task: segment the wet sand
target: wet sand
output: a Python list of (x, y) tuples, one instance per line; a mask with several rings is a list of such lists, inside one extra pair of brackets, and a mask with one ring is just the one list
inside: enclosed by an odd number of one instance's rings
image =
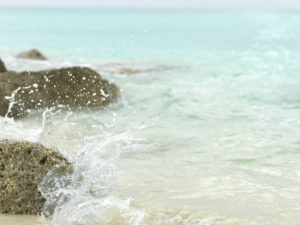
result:
[(43, 217), (38, 216), (20, 215), (8, 215), (0, 214), (0, 224), (7, 225), (47, 225), (47, 223), (41, 218)]

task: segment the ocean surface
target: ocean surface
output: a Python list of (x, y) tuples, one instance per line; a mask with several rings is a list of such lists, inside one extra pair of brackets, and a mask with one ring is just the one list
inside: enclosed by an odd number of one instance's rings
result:
[[(17, 10), (1, 9), (0, 14), (0, 56), (10, 70), (29, 71), (78, 65), (91, 67), (120, 87), (121, 95), (119, 102), (101, 110), (73, 112), (53, 108), (40, 112), (33, 112), (29, 117), (16, 121), (0, 116), (0, 138), (26, 139), (57, 148), (76, 165), (74, 174), (64, 176), (52, 170), (40, 185), (40, 189), (47, 200), (43, 215), (48, 217), (48, 222), (57, 225), (128, 225), (300, 225), (300, 12), (258, 13), (184, 11), (34, 10)], [(15, 55), (20, 51), (37, 48), (49, 58), (48, 62), (17, 59)], [(136, 71), (134, 75), (125, 75), (123, 69)]]

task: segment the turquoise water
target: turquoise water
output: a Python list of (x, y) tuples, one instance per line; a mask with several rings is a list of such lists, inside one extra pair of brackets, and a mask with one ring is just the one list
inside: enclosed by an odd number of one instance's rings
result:
[[(76, 65), (87, 65), (98, 71), (102, 76), (113, 81), (120, 87), (122, 97), (119, 102), (103, 111), (61, 112), (54, 109), (33, 114), (28, 118), (17, 121), (0, 118), (0, 137), (26, 139), (57, 147), (77, 165), (74, 174), (68, 178), (50, 173), (40, 187), (47, 200), (45, 215), (50, 211), (52, 224), (202, 224), (252, 224), (267, 225), (300, 224), (300, 63), (300, 13), (244, 13), (184, 11), (112, 11), (90, 10), (0, 10), (0, 48), (1, 56), (9, 69), (21, 71)], [(44, 62), (16, 59), (14, 54), (33, 47), (41, 50), (51, 60)], [(58, 182), (69, 178), (71, 184), (67, 186), (59, 185), (50, 192), (49, 181)], [(126, 75), (119, 73), (122, 68), (136, 69), (138, 73), (134, 75)]]

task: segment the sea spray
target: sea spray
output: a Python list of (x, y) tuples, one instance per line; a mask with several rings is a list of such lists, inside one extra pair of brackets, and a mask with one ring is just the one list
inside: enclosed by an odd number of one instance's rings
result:
[[(123, 151), (134, 150), (127, 147), (133, 146), (134, 142), (139, 142), (144, 140), (132, 138), (128, 132), (113, 134), (103, 131), (103, 135), (98, 134), (92, 135), (85, 135), (81, 137), (81, 146), (76, 153), (71, 154), (63, 149), (60, 151), (65, 152), (73, 165), (73, 171), (64, 171), (64, 167), (58, 167), (49, 172), (40, 185), (39, 188), (46, 200), (45, 208), (43, 214), (47, 218), (54, 224), (62, 224), (66, 225), (77, 224), (105, 224), (109, 222), (124, 221), (121, 223), (130, 224), (141, 224), (144, 217), (144, 213), (143, 209), (135, 209), (130, 206), (131, 198), (120, 195), (118, 191), (115, 193), (114, 189), (117, 184), (117, 170), (115, 166), (115, 162)], [(42, 139), (49, 144), (55, 145), (54, 129), (57, 129), (57, 122), (61, 128), (66, 128), (72, 124), (72, 116), (76, 116), (76, 114), (58, 111), (54, 113), (53, 109), (48, 109), (43, 114), (43, 126)], [(60, 135), (61, 140), (65, 139)]]
[(75, 224), (97, 224), (97, 221), (103, 221), (99, 224), (104, 224), (115, 221), (117, 217), (124, 221), (132, 221), (127, 224), (140, 224), (143, 218), (143, 211), (130, 208), (130, 199), (113, 195), (111, 191), (116, 181), (117, 176), (114, 161), (118, 156), (119, 153), (110, 153), (106, 152), (106, 146), (110, 142), (98, 144), (95, 139), (85, 138), (89, 141), (83, 149), (77, 153), (72, 162), (74, 169), (71, 173), (60, 175), (60, 168), (56, 168), (47, 175), (39, 187), (41, 192), (46, 199), (45, 209), (43, 215), (47, 217), (51, 218), (51, 223), (68, 225)]
[(25, 87), (19, 87), (12, 92), (11, 96), (8, 96), (4, 97), (8, 100), (9, 100), (9, 104), (7, 112), (5, 116), (5, 118), (7, 118), (11, 112), (12, 109), (15, 104), (18, 103), (15, 99), (16, 95), (20, 90), (25, 89), (31, 88), (33, 86), (27, 86)]
[[(43, 111), (42, 116), (42, 130), (39, 139), (40, 142), (45, 145), (50, 147), (51, 146), (55, 146), (55, 144), (53, 140), (53, 124), (52, 120), (55, 115), (61, 112), (61, 110), (56, 108), (59, 108), (57, 107), (53, 107), (51, 108), (47, 108)], [(66, 118), (67, 120), (67, 117)]]
[(9, 113), (10, 113), (13, 106), (16, 102), (15, 101), (15, 95), (16, 95), (18, 91), (22, 89), (23, 88), (19, 87), (17, 89), (12, 92), (11, 96), (8, 96), (4, 97), (8, 100), (9, 100), (10, 103), (9, 104), (7, 112), (5, 116), (5, 118), (7, 118)]

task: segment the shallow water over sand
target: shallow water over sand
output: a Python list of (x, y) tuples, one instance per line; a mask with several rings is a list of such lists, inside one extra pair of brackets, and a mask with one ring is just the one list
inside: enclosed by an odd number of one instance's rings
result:
[[(219, 14), (175, 13), (142, 15), (137, 12), (138, 16), (146, 17), (153, 39), (142, 34), (134, 36), (138, 44), (135, 49), (129, 31), (119, 35), (128, 39), (128, 45), (120, 50), (119, 54), (113, 55), (123, 43), (116, 42), (115, 46), (104, 52), (108, 55), (105, 59), (100, 46), (84, 43), (81, 52), (87, 57), (79, 57), (79, 50), (71, 55), (67, 48), (61, 55), (53, 50), (49, 50), (52, 60), (43, 62), (15, 59), (12, 54), (13, 48), (6, 47), (3, 59), (8, 68), (20, 71), (77, 65), (86, 65), (98, 71), (101, 75), (117, 84), (121, 89), (122, 100), (104, 110), (95, 109), (78, 112), (65, 111), (61, 109), (50, 109), (43, 112), (35, 112), (28, 118), (16, 121), (0, 118), (0, 138), (14, 138), (40, 142), (48, 146), (56, 147), (75, 164), (75, 173), (67, 177), (57, 176), (54, 170), (39, 187), (47, 200), (44, 215), (50, 215), (50, 221), (54, 224), (70, 225), (77, 224), (193, 224), (199, 225), (242, 224), (269, 225), (300, 224), (300, 168), (299, 163), (300, 135), (300, 86), (299, 65), (300, 53), (296, 44), (300, 37), (300, 31), (296, 25), (300, 17), (294, 14), (253, 14)], [(169, 38), (164, 30), (183, 20), (178, 26), (178, 31), (172, 30), (171, 34), (180, 33), (187, 41), (181, 42), (176, 38), (164, 43), (166, 48), (161, 48), (156, 38)], [(134, 14), (117, 14), (128, 19), (124, 23), (132, 32), (143, 25), (139, 22), (131, 23)], [(90, 20), (93, 14), (97, 20), (108, 18), (108, 14), (89, 13), (85, 14), (85, 20)], [(240, 23), (248, 25), (246, 30), (239, 29), (234, 41), (228, 31), (243, 27)], [(191, 30), (183, 26), (190, 19), (197, 21), (196, 28)], [(74, 22), (78, 20), (76, 12), (72, 11), (68, 13)], [(113, 35), (116, 30), (107, 28), (105, 36)], [(57, 183), (55, 191), (47, 191), (51, 183)], [(70, 25), (65, 37), (77, 30)], [(126, 71), (136, 71), (128, 76), (119, 70)], [(37, 36), (38, 43), (43, 43), (43, 37)], [(94, 23), (94, 28), (101, 34), (101, 29)], [(90, 54), (95, 47), (98, 51), (97, 55)], [(55, 59), (55, 54), (68, 57)], [(165, 24), (152, 23), (164, 19)], [(60, 185), (65, 180), (69, 185)], [(206, 23), (210, 23), (211, 29), (207, 28)], [(76, 43), (76, 36), (70, 44)], [(197, 30), (194, 37), (191, 32)], [(30, 21), (31, 17), (24, 12)], [(1, 216), (0, 221), (6, 220)], [(93, 36), (84, 36), (88, 39)]]
[(41, 217), (35, 216), (14, 215), (4, 215), (0, 214), (0, 220), (1, 224), (10, 225), (46, 225), (47, 223)]

